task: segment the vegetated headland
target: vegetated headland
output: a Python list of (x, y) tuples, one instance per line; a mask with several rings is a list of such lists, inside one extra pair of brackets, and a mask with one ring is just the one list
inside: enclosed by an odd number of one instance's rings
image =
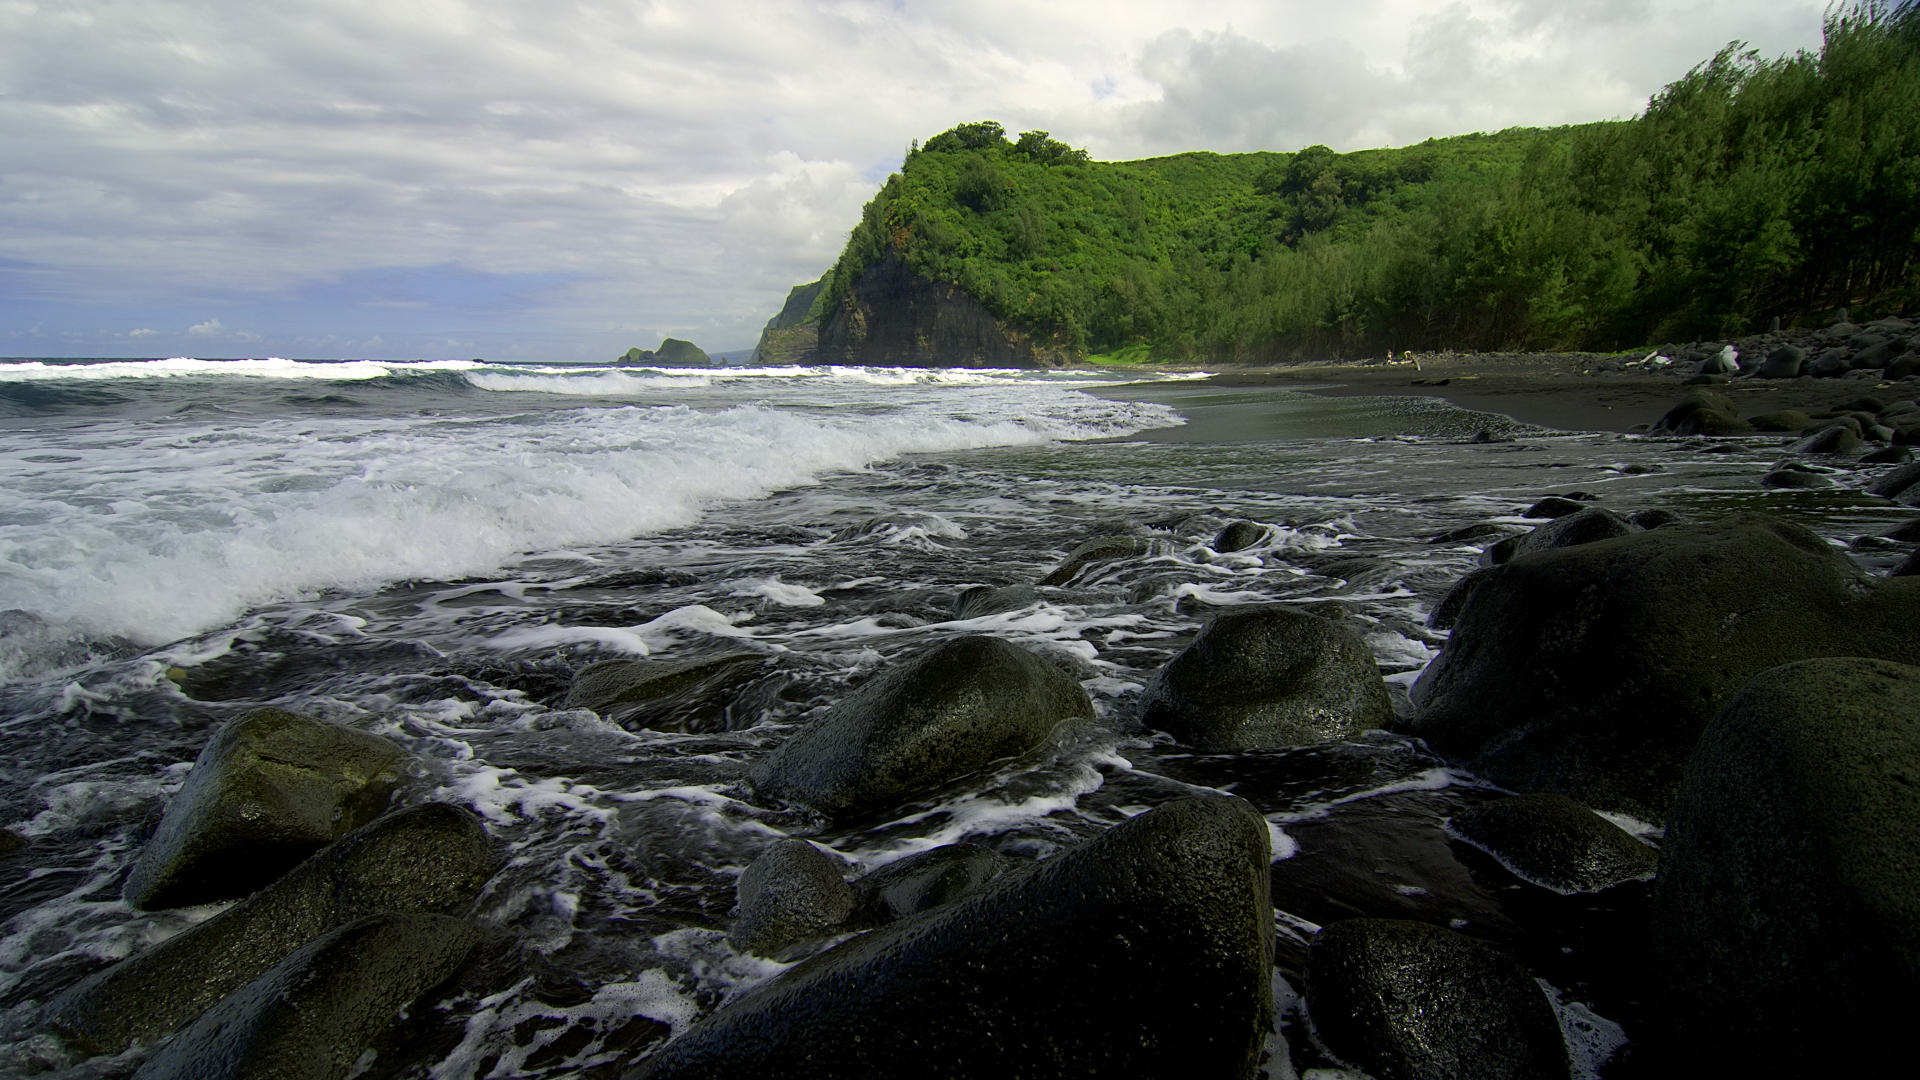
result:
[(1870, 1), (1828, 13), (1822, 49), (1769, 60), (1735, 42), (1663, 89), (1636, 119), (1432, 139), (1411, 147), (1339, 153), (1320, 145), (1288, 153), (1189, 153), (1141, 161), (1099, 162), (1037, 130), (1010, 139), (998, 122), (966, 123), (917, 144), (867, 205), (841, 256), (819, 281), (796, 288), (759, 343), (762, 361), (901, 365), (1050, 366), (1086, 362), (1272, 364), (1434, 350), (1611, 352), (1666, 341), (1747, 336), (1773, 324), (1823, 326), (1844, 306), (1859, 323), (1920, 305), (1920, 10)]

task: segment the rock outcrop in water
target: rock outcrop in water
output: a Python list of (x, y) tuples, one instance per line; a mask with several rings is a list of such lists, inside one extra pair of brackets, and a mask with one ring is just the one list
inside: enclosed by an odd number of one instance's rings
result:
[(1508, 868), (1526, 880), (1561, 893), (1593, 892), (1626, 882), (1651, 878), (1658, 866), (1658, 852), (1571, 798), (1544, 793), (1505, 798), (1454, 817), (1448, 824), (1453, 834), (1495, 856)]
[(240, 896), (270, 881), (319, 848), (376, 818), (386, 807), (404, 765), (405, 752), (386, 738), (277, 709), (257, 709), (223, 726), (205, 746), (130, 875), (123, 893), (132, 905), (150, 909), (191, 905)]
[(50, 1003), (46, 1014), (49, 1025), (89, 1053), (116, 1053), (135, 1041), (150, 1042), (174, 1031), (317, 937), (343, 924), (383, 913), (464, 914), (502, 858), (473, 812), (449, 804), (429, 803), (390, 814), (324, 848), (272, 884), (216, 916), (85, 979)]
[(874, 811), (932, 795), (947, 785), (1000, 760), (1038, 749), (1063, 721), (1093, 718), (1092, 704), (1074, 678), (1031, 653), (997, 638), (969, 637), (943, 643), (873, 677), (790, 738), (750, 770), (751, 782), (760, 793), (839, 816)]
[(1656, 895), (1653, 948), (1671, 1053), (1694, 1069), (1749, 1076), (1865, 1075), (1879, 1072), (1905, 1049), (1913, 1002), (1920, 1001), (1920, 667), (1869, 659), (1833, 657), (1768, 669), (1742, 688), (1706, 731), (1690, 763), (1668, 828)]
[(1210, 753), (1284, 747), (1338, 738), (1385, 725), (1393, 718), (1390, 700), (1370, 649), (1350, 627), (1295, 607), (1268, 606), (1218, 616), (1150, 682), (1142, 697), (1141, 718), (1148, 727), (1172, 734), (1182, 745)]
[(481, 940), (481, 932), (464, 922), (444, 915), (379, 915), (344, 925), (312, 941), (202, 1014), (135, 1073), (135, 1080), (339, 1080), (362, 1072), (385, 1040), (402, 1025), (403, 1011), (450, 978)]
[(1172, 801), (965, 900), (855, 939), (805, 962), (698, 1023), (630, 1076), (635, 1080), (909, 1076), (937, 1080), (1009, 1076), (1178, 1078), (1251, 1078), (1271, 1019), (1272, 916), (1268, 892), (1268, 831), (1258, 812), (1237, 799), (1207, 798)]
[(805, 840), (790, 838), (769, 846), (746, 868), (737, 885), (738, 913), (728, 936), (735, 947), (745, 952), (777, 958), (783, 958), (790, 950), (838, 931), (854, 912), (855, 892), (844, 879), (841, 863)]
[(1461, 606), (1448, 642), (1412, 689), (1418, 711), (1407, 730), (1488, 779), (1517, 790), (1561, 792), (1599, 808), (1664, 819), (1680, 781), (1681, 769), (1705, 725), (1751, 676), (1777, 665), (1816, 656), (1861, 655), (1911, 662), (1920, 659), (1920, 588), (1910, 579), (1871, 581), (1824, 541), (1802, 527), (1756, 514), (1681, 525), (1518, 557), (1481, 575)]
[(716, 656), (674, 660), (624, 659), (601, 661), (582, 668), (573, 679), (563, 706), (591, 709), (609, 721), (625, 726), (664, 731), (709, 730), (722, 724), (733, 692), (767, 665), (766, 656), (752, 653), (733, 653)]

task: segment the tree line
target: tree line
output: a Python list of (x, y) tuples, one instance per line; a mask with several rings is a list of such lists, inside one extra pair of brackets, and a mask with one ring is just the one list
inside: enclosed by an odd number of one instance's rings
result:
[(1920, 308), (1920, 1), (1867, 0), (1828, 13), (1821, 50), (1768, 60), (1735, 43), (1664, 88), (1635, 120), (1460, 136), (1398, 149), (1337, 153), (1321, 145), (1292, 153), (1188, 154), (1136, 162), (1098, 162), (1036, 130), (1011, 139), (997, 122), (967, 123), (917, 145), (868, 205), (812, 309), (815, 316), (846, 302), (863, 269), (892, 254), (929, 279), (958, 284), (1003, 320), (1066, 357), (1142, 348), (1157, 359), (1257, 360), (1366, 355), (1401, 349), (1610, 350), (1661, 341), (1727, 336), (1821, 319), (1840, 306), (1868, 315)]

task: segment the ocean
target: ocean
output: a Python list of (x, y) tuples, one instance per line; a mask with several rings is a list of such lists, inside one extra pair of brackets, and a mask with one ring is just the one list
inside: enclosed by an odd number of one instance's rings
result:
[[(455, 1078), (568, 1076), (615, 1068), (636, 1053), (636, 1015), (678, 1031), (784, 966), (732, 950), (725, 933), (739, 871), (783, 836), (812, 838), (864, 872), (938, 845), (970, 840), (1019, 859), (1041, 859), (1156, 804), (1199, 789), (1239, 793), (1268, 817), (1278, 860), (1326, 870), (1325, 844), (1366, 846), (1384, 819), (1426, 820), (1490, 796), (1488, 786), (1388, 732), (1310, 750), (1197, 756), (1138, 728), (1131, 710), (1145, 682), (1216, 610), (1268, 601), (1341, 608), (1358, 623), (1403, 711), (1407, 688), (1445, 640), (1426, 615), (1481, 557), (1476, 543), (1434, 539), (1480, 522), (1523, 526), (1520, 510), (1547, 493), (1585, 492), (1616, 512), (1660, 506), (1692, 517), (1763, 508), (1809, 524), (1868, 568), (1883, 571), (1905, 554), (1872, 538), (1904, 518), (1854, 490), (1763, 491), (1755, 481), (1780, 454), (1779, 438), (1698, 441), (1550, 431), (1420, 398), (1328, 398), (1278, 389), (1230, 390), (1189, 377), (928, 369), (658, 369), (515, 363), (164, 359), (0, 361), (0, 826), (26, 844), (0, 864), (0, 1077), (121, 1077), (140, 1058), (78, 1059), (38, 1028), (39, 1005), (78, 979), (220, 910), (134, 911), (119, 889), (157, 815), (216, 724), (268, 704), (385, 734), (418, 759), (403, 799), (452, 801), (477, 811), (511, 854), (475, 914), (540, 957), (544, 970), (500, 991), (443, 1002), (447, 1035), (409, 1075)], [(1055, 752), (853, 829), (755, 800), (743, 768), (871, 673), (940, 639), (975, 634), (1003, 636), (1070, 669), (1095, 701), (1098, 724)], [(1587, 934), (1611, 912), (1572, 897), (1547, 907), (1415, 857), (1352, 875), (1399, 911), (1505, 935), (1551, 989), (1585, 1076), (1619, 1048), (1637, 998)], [(563, 702), (573, 673), (597, 659), (695, 658), (743, 652), (768, 659), (752, 683), (678, 733), (626, 728)], [(1295, 1076), (1316, 1063), (1285, 973), (1325, 910), (1280, 910), (1279, 1018), (1266, 1075)], [(1036, 583), (1081, 542), (1114, 533), (1140, 538), (1142, 555), (1102, 564), (987, 615), (958, 617), (962, 592)], [(1215, 551), (1217, 530), (1241, 519), (1268, 527), (1251, 549)]]

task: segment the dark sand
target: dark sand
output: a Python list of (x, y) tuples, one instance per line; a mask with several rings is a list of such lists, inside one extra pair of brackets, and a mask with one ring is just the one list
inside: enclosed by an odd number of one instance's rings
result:
[[(1679, 373), (1585, 373), (1582, 369), (1592, 358), (1558, 355), (1464, 355), (1423, 358), (1419, 365), (1370, 361), (1283, 366), (1227, 370), (1187, 387), (1217, 394), (1233, 390), (1282, 389), (1329, 396), (1423, 396), (1440, 398), (1466, 409), (1502, 414), (1523, 423), (1562, 430), (1631, 432), (1644, 429), (1669, 411), (1689, 389)], [(1830, 379), (1801, 378), (1786, 380), (1736, 379), (1706, 388), (1730, 397), (1743, 417), (1795, 409), (1817, 417), (1868, 396), (1887, 402), (1920, 396), (1920, 386), (1912, 382), (1884, 383), (1868, 371), (1853, 377)]]

